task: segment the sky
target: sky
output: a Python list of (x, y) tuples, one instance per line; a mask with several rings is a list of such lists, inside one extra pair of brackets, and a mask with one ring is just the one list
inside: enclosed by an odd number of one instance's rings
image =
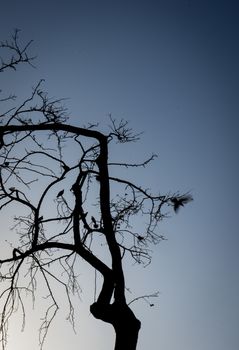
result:
[[(20, 1), (13, 0), (0, 5), (0, 36), (2, 40), (8, 38), (16, 27), (21, 29), (22, 41), (34, 40), (31, 49), (37, 56), (34, 68), (24, 67), (15, 74), (1, 75), (1, 89), (18, 94), (19, 98), (28, 96), (32, 86), (41, 79), (45, 79), (44, 86), (50, 96), (67, 99), (65, 103), (69, 110), (70, 123), (80, 126), (99, 122), (103, 131), (109, 123), (109, 112), (115, 118), (128, 120), (131, 127), (137, 132), (143, 132), (140, 142), (125, 151), (113, 150), (117, 159), (138, 160), (157, 152), (158, 158), (143, 173), (135, 174), (135, 179), (153, 190), (162, 192), (191, 191), (195, 200), (177, 214), (163, 221), (159, 229), (168, 239), (154, 248), (152, 264), (146, 269), (130, 265), (125, 267), (128, 286), (136, 296), (159, 291), (159, 297), (153, 301), (155, 306), (151, 308), (143, 300), (133, 304), (133, 309), (142, 323), (137, 350), (151, 349), (174, 350), (237, 350), (239, 346), (238, 326), (239, 322), (239, 267), (238, 207), (239, 189), (238, 142), (239, 20), (239, 6), (236, 0), (161, 0), (135, 1), (116, 0)], [(66, 349), (70, 343), (71, 349), (98, 350), (113, 350), (114, 333), (111, 327), (93, 319), (89, 312), (89, 306), (92, 301), (92, 290), (88, 285), (89, 275), (83, 269), (82, 278), (90, 292), (82, 293), (82, 300), (76, 303), (78, 328), (75, 335), (66, 322), (64, 313), (60, 314), (47, 338), (45, 349)], [(27, 348), (37, 349), (38, 310), (41, 306), (40, 301), (35, 311), (29, 310), (30, 314), (25, 332), (21, 333), (17, 317), (10, 331), (9, 350), (15, 349), (16, 341), (20, 350)]]

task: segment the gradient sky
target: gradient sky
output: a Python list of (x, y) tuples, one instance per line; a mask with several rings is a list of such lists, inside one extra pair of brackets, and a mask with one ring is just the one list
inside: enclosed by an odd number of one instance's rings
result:
[[(69, 98), (66, 102), (69, 111), (71, 123), (81, 126), (89, 122), (100, 122), (103, 130), (109, 122), (107, 114), (112, 113), (113, 117), (126, 119), (137, 132), (145, 131), (140, 142), (127, 151), (127, 159), (135, 160), (155, 152), (159, 155), (155, 162), (139, 176), (135, 175), (136, 180), (157, 191), (183, 191), (191, 190), (195, 200), (177, 215), (163, 222), (160, 230), (169, 239), (155, 248), (152, 264), (146, 269), (130, 266), (126, 268), (127, 284), (135, 296), (160, 290), (160, 294), (153, 308), (140, 301), (134, 305), (134, 311), (143, 323), (137, 350), (153, 349), (172, 350), (237, 350), (239, 346), (239, 272), (238, 200), (239, 196), (238, 138), (239, 126), (238, 106), (239, 56), (239, 6), (237, 1), (229, 0), (137, 0), (116, 0), (20, 1), (12, 0), (1, 4), (0, 19), (0, 38), (6, 40), (16, 27), (21, 29), (23, 41), (33, 39), (32, 52), (38, 56), (35, 62), (37, 69), (23, 68), (15, 75), (1, 74), (1, 88), (27, 98), (32, 86), (41, 78), (45, 79), (45, 87), (51, 96)], [(113, 332), (111, 327), (93, 319), (88, 310), (89, 305), (92, 301), (92, 292), (89, 285), (89, 292), (82, 293), (82, 300), (76, 306), (79, 312), (77, 335), (71, 331), (63, 313), (58, 317), (45, 345), (45, 349), (65, 350), (70, 345), (71, 350), (113, 350)], [(37, 349), (38, 313), (30, 311), (25, 333), (20, 333), (17, 319), (10, 335), (9, 350), (18, 349)], [(126, 154), (119, 149), (115, 155), (118, 160)], [(89, 281), (89, 276), (82, 271), (82, 278)]]

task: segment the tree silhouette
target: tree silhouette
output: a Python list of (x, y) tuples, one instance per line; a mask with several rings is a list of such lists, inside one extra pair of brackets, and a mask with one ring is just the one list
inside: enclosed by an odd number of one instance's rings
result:
[[(137, 263), (148, 264), (151, 260), (149, 246), (165, 238), (157, 233), (158, 224), (166, 215), (170, 207), (176, 211), (190, 200), (191, 196), (187, 194), (153, 194), (148, 190), (120, 176), (120, 167), (133, 168), (144, 167), (155, 158), (155, 154), (140, 164), (116, 163), (109, 161), (108, 152), (109, 144), (116, 142), (120, 143), (133, 142), (139, 140), (139, 135), (134, 134), (125, 121), (117, 122), (111, 118), (110, 130), (107, 134), (98, 131), (97, 124), (80, 127), (68, 124), (68, 119), (61, 100), (53, 100), (41, 89), (41, 80), (33, 89), (29, 97), (16, 107), (7, 108), (8, 104), (14, 102), (15, 96), (3, 96), (1, 100), (2, 105), (6, 104), (6, 111), (1, 114), (0, 135), (0, 211), (5, 219), (8, 213), (15, 213), (12, 225), (18, 239), (9, 245), (8, 255), (0, 260), (1, 268), (1, 292), (0, 297), (3, 306), (1, 314), (0, 327), (2, 348), (6, 349), (7, 341), (8, 325), (12, 315), (18, 308), (22, 314), (24, 324), (25, 312), (23, 294), (31, 294), (34, 298), (37, 288), (37, 281), (40, 277), (45, 282), (46, 292), (49, 302), (40, 330), (40, 346), (42, 347), (49, 328), (59, 308), (52, 284), (57, 283), (64, 287), (69, 307), (69, 320), (74, 326), (74, 308), (72, 302), (72, 295), (77, 294), (80, 288), (75, 270), (80, 257), (101, 275), (100, 292), (90, 309), (93, 316), (112, 325), (116, 334), (115, 350), (136, 350), (140, 322), (131, 309), (125, 295), (125, 280), (122, 262), (127, 255)], [(1, 60), (0, 72), (18, 68), (23, 63), (32, 64), (33, 57), (28, 55), (29, 44), (21, 47), (16, 30), (11, 40), (1, 43), (1, 49), (7, 51), (7, 57)], [(135, 228), (136, 219), (146, 225), (139, 233)], [(116, 169), (117, 176), (111, 176), (110, 168)], [(105, 263), (104, 254), (108, 254), (110, 263)]]

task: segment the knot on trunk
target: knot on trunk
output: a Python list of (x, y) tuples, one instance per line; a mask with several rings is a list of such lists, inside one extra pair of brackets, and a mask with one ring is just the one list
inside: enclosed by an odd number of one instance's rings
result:
[(94, 302), (90, 307), (90, 311), (94, 317), (101, 320), (105, 322), (112, 323), (113, 318), (114, 314), (113, 307), (112, 309), (113, 304), (105, 304), (97, 302)]
[(130, 324), (132, 328), (139, 330), (141, 326), (141, 322), (136, 318), (133, 312), (127, 304), (114, 302), (113, 304), (107, 304), (96, 302), (90, 306), (90, 311), (94, 317), (108, 323), (110, 323), (115, 327), (121, 326), (119, 327), (121, 328), (125, 326), (128, 327), (129, 323)]

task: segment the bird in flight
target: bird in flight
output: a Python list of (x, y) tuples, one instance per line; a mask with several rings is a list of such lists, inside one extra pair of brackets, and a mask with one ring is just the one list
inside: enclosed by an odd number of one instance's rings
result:
[(170, 200), (173, 206), (175, 212), (177, 213), (180, 207), (182, 207), (189, 202), (193, 200), (192, 196), (190, 194), (186, 194), (181, 196), (176, 197), (172, 197)]

